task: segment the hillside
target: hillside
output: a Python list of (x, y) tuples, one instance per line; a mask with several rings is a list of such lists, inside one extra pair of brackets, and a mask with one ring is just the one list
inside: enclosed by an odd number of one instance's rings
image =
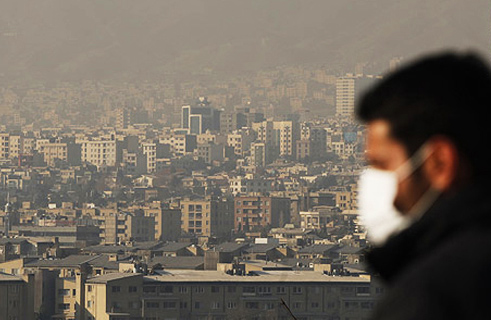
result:
[(383, 65), (393, 56), (413, 56), (423, 52), (449, 46), (485, 50), (489, 47), (490, 10), (488, 1), (434, 0), (395, 1), (391, 0), (250, 0), (103, 0), (68, 1), (64, 0), (18, 0), (0, 2), (0, 73), (5, 77), (28, 77), (54, 79), (99, 79), (125, 77), (144, 78), (164, 72), (179, 73), (207, 69), (226, 75), (256, 70), (282, 64), (320, 63), (348, 68), (359, 62), (365, 61)]

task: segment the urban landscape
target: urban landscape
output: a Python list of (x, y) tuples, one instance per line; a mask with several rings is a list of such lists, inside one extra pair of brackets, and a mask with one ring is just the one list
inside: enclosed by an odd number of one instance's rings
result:
[[(383, 291), (369, 276), (363, 265), (363, 251), (368, 245), (364, 232), (357, 222), (356, 178), (363, 165), (363, 128), (352, 119), (355, 98), (362, 89), (381, 76), (358, 74), (333, 75), (322, 69), (289, 68), (258, 75), (254, 78), (207, 88), (194, 85), (114, 87), (87, 82), (80, 87), (30, 88), (2, 88), (1, 102), (4, 112), (1, 139), (1, 185), (3, 197), (0, 225), (4, 237), (0, 241), (0, 269), (5, 290), (16, 282), (15, 294), (8, 294), (9, 303), (1, 306), (20, 319), (30, 319), (36, 314), (39, 319), (225, 319), (243, 318), (308, 319), (362, 319), (372, 308), (377, 296)], [(307, 105), (320, 106), (316, 114), (309, 114)], [(399, 59), (387, 64), (394, 69)], [(94, 111), (81, 113), (81, 108)]]
[[(371, 271), (365, 255), (372, 245), (359, 218), (358, 178), (366, 166), (366, 127), (355, 118), (355, 110), (361, 94), (418, 54), (443, 45), (455, 36), (457, 45), (468, 45), (468, 40), (484, 43), (476, 32), (456, 33), (444, 19), (443, 5), (419, 1), (420, 6), (386, 1), (377, 5), (358, 1), (314, 1), (307, 5), (294, 1), (195, 1), (193, 5), (178, 1), (117, 1), (75, 3), (23, 0), (16, 4), (0, 3), (0, 251), (0, 320), (368, 320), (386, 289), (381, 277)], [(451, 1), (454, 12), (464, 13), (462, 1)]]

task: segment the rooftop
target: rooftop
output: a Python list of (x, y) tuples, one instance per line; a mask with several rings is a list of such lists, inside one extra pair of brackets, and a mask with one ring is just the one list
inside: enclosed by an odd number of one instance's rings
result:
[(17, 276), (0, 272), (0, 282), (24, 282), (24, 280), (19, 276)]
[(140, 276), (143, 274), (135, 273), (109, 273), (102, 275), (91, 278), (87, 280), (87, 283), (107, 283), (111, 281), (123, 279), (136, 276)]
[(320, 282), (324, 283), (331, 282), (370, 283), (370, 277), (366, 276), (333, 276), (325, 275), (319, 272), (309, 271), (262, 271), (254, 272), (255, 276), (244, 276), (230, 275), (221, 271), (192, 270), (192, 271), (186, 270), (159, 271), (159, 275), (153, 275), (145, 276), (144, 281), (173, 282), (179, 283), (190, 282), (274, 282), (303, 283)]
[(151, 261), (151, 265), (160, 264), (165, 269), (198, 269), (204, 265), (204, 256), (185, 256), (179, 257), (181, 256), (173, 257), (162, 256), (160, 257), (154, 257)]
[(86, 255), (71, 255), (67, 257), (60, 259), (42, 259), (33, 261), (26, 264), (26, 266), (31, 267), (78, 267), (83, 264), (86, 263), (92, 264), (93, 261), (97, 261), (100, 263), (99, 259), (101, 259), (100, 256)]

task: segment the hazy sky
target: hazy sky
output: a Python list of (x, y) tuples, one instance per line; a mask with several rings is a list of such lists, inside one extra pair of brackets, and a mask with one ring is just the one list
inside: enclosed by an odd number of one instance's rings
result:
[(142, 78), (167, 72), (211, 70), (220, 74), (235, 74), (267, 68), (280, 64), (295, 64), (316, 63), (348, 70), (359, 61), (385, 66), (391, 57), (400, 56), (410, 58), (422, 53), (443, 48), (469, 48), (485, 52), (490, 51), (490, 2), (481, 0), (416, 0), (410, 1), (386, 0), (103, 0), (0, 0), (0, 76), (4, 78), (15, 77), (63, 79), (100, 79), (127, 76)]

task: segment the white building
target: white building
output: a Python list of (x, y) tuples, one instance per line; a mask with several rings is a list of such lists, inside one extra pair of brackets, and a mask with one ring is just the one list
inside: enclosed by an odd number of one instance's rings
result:
[(81, 158), (82, 162), (90, 163), (99, 167), (102, 166), (115, 166), (117, 163), (117, 149), (115, 140), (85, 140), (80, 142), (81, 146)]

